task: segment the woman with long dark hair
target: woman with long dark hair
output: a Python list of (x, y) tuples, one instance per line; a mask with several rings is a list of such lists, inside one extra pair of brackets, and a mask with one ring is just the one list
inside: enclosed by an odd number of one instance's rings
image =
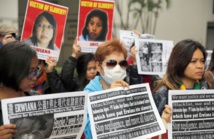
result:
[(47, 12), (42, 12), (42, 13), (38, 15), (35, 21), (33, 28), (32, 36), (28, 39), (24, 41), (26, 43), (33, 46), (37, 46), (39, 47), (46, 48), (54, 50), (59, 50), (59, 48), (54, 44), (56, 35), (56, 21), (53, 15)]
[(207, 83), (203, 80), (203, 77), (205, 69), (205, 64), (206, 56), (207, 56), (205, 48), (198, 42), (193, 40), (186, 39), (179, 42), (175, 45), (170, 56), (167, 67), (167, 70), (162, 80), (157, 81), (156, 86), (154, 89), (154, 94), (153, 96), (159, 113), (166, 122), (170, 122), (171, 114), (171, 109), (169, 105), (168, 104), (168, 96), (169, 90), (194, 90), (192, 89), (198, 90), (202, 88), (204, 89), (208, 88), (208, 87)]
[[(31, 91), (37, 79), (37, 75), (39, 71), (38, 68), (38, 59), (36, 53), (36, 52), (33, 48), (26, 44), (18, 41), (13, 41), (15, 42), (10, 42), (4, 45), (5, 46), (0, 49), (0, 99), (0, 104), (1, 106), (1, 100), (4, 99), (20, 97), (28, 96), (33, 95), (38, 95), (37, 91), (36, 93)], [(3, 139), (9, 139), (13, 137), (16, 132), (16, 126), (15, 124), (11, 124), (3, 125), (3, 113), (0, 106), (0, 138)]]
[[(56, 61), (53, 57), (49, 57), (46, 61), (46, 62), (48, 66), (46, 70), (47, 74), (47, 81), (49, 81), (45, 84), (43, 89), (45, 94), (50, 93), (70, 92), (75, 91), (82, 91), (84, 88), (89, 82), (89, 81), (95, 77), (97, 73), (94, 55), (90, 53), (84, 53), (80, 54), (81, 50), (80, 46), (76, 43), (77, 41), (75, 40), (73, 47), (72, 53), (71, 54), (65, 61), (62, 68), (61, 75), (58, 75), (58, 74), (55, 69), (54, 69), (56, 65)], [(51, 91), (47, 89), (49, 89), (50, 87)]]

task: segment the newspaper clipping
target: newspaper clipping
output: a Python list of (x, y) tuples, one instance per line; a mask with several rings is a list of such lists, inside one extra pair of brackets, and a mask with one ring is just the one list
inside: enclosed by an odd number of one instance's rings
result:
[(110, 0), (80, 0), (79, 4), (78, 23), (78, 28), (77, 32), (78, 39), (78, 43), (81, 47), (81, 51), (84, 52), (92, 52), (94, 53), (99, 45), (104, 42), (104, 41), (109, 40), (112, 38), (113, 18), (114, 10), (114, 1)]
[(169, 93), (169, 104), (172, 108), (172, 121), (170, 125), (169, 123), (169, 131), (168, 138), (171, 139), (213, 139), (214, 137), (214, 90), (185, 90), (187, 91), (181, 90), (170, 90)]
[(87, 96), (87, 92), (70, 92), (68, 93), (64, 93), (49, 95), (45, 95), (22, 97), (18, 98), (6, 99), (1, 100), (4, 124), (8, 124), (11, 123), (16, 124), (17, 131), (14, 138), (17, 139), (23, 139), (33, 137), (37, 139), (53, 138), (57, 138), (66, 139), (66, 138), (73, 139), (80, 139), (84, 129), (86, 121), (86, 112)]
[(138, 68), (138, 72), (139, 74), (152, 75), (162, 75), (165, 73), (167, 65), (168, 60), (170, 56), (173, 46), (173, 41), (159, 40), (144, 39), (136, 38), (135, 40), (136, 49), (137, 49), (136, 57)]
[(166, 132), (165, 128), (154, 103), (148, 83), (142, 84), (130, 86), (129, 89), (119, 88), (111, 89), (93, 93), (89, 93), (89, 113), (90, 117), (92, 134), (94, 139), (131, 139), (133, 138), (138, 139), (147, 138), (161, 134)]

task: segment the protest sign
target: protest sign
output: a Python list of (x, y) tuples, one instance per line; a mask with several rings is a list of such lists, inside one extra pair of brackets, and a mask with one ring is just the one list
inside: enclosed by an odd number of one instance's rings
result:
[(68, 12), (68, 8), (64, 6), (58, 5), (44, 1), (42, 1), (28, 0), (25, 16), (25, 18), (22, 33), (21, 40), (30, 45), (37, 51), (38, 58), (44, 60), (46, 60), (49, 56), (53, 57), (57, 60), (59, 59), (60, 49), (61, 51), (62, 40)]
[(171, 41), (162, 40), (144, 39), (140, 38), (136, 38), (135, 41), (136, 48), (137, 50), (136, 57), (138, 72), (139, 74), (152, 75), (161, 75), (165, 74), (168, 60), (170, 56), (171, 52), (173, 48), (173, 42)]
[(61, 138), (68, 137), (74, 139), (79, 139), (83, 132), (85, 125), (86, 120), (87, 92), (70, 92), (68, 93), (61, 93), (57, 94), (32, 96), (22, 97), (7, 99), (3, 99), (1, 100), (4, 124), (8, 124), (11, 123), (16, 124), (16, 131), (15, 138), (22, 138), (26, 136), (30, 138), (30, 136), (34, 136), (39, 139), (42, 138)]
[(80, 0), (79, 7), (78, 24), (78, 28), (77, 32), (78, 36), (78, 43), (82, 48), (82, 52), (95, 52), (98, 46), (98, 45), (107, 40), (110, 40), (112, 36), (113, 17), (114, 9), (114, 1), (110, 0)]
[(121, 88), (110, 89), (102, 91), (91, 93), (89, 95), (89, 112), (91, 124), (91, 128), (93, 139), (126, 139), (137, 138), (135, 139), (149, 138), (166, 132), (162, 121), (155, 105), (148, 83), (145, 84), (133, 85), (128, 89)]
[(170, 124), (169, 125), (169, 129), (168, 138), (171, 139), (182, 139), (180, 138), (187, 139), (197, 138), (202, 139), (210, 139), (214, 138), (214, 111), (213, 113), (214, 107), (214, 90), (169, 90), (169, 97), (168, 95), (169, 100), (169, 104), (172, 108), (172, 119)]

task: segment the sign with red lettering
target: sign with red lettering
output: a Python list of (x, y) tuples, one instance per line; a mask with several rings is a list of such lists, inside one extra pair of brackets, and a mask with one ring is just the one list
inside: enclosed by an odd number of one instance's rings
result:
[(46, 60), (49, 56), (53, 57), (57, 60), (59, 59), (60, 49), (61, 51), (62, 40), (68, 12), (68, 7), (66, 7), (43, 1), (28, 0), (24, 23), (22, 32), (21, 41), (23, 41), (31, 46), (33, 46), (37, 52), (38, 56), (39, 59)]
[(82, 48), (82, 52), (95, 52), (99, 44), (107, 40), (110, 40), (112, 36), (113, 17), (114, 9), (114, 1), (110, 0), (80, 0), (79, 6), (78, 29), (78, 45), (79, 43)]

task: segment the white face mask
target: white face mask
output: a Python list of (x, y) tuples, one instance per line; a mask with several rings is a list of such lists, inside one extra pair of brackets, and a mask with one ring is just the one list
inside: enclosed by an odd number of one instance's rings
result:
[(111, 83), (120, 79), (121, 79), (123, 80), (126, 76), (126, 70), (125, 70), (120, 67), (121, 66), (117, 64), (114, 68), (110, 69), (109, 69), (106, 67), (102, 67), (104, 70), (104, 77), (102, 74), (101, 76), (105, 81), (108, 85), (111, 85)]

